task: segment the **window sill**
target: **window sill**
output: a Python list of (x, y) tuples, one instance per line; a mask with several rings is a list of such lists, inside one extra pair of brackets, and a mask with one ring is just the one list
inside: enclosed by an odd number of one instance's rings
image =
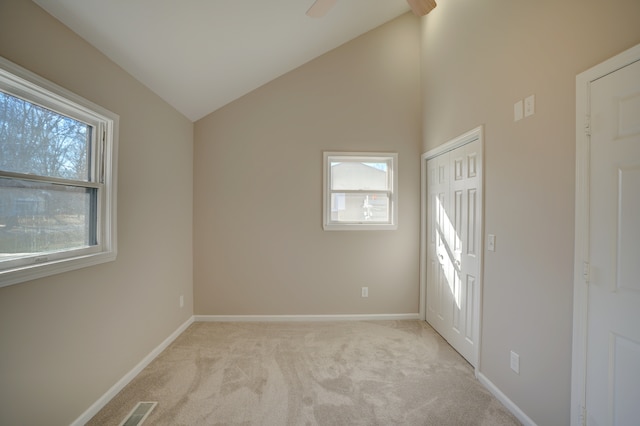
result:
[(397, 224), (378, 224), (352, 223), (350, 224), (324, 224), (322, 228), (326, 231), (388, 231), (397, 230), (398, 227)]
[(102, 252), (38, 264), (34, 264), (18, 268), (11, 269), (4, 271), (0, 271), (0, 288), (48, 276), (70, 271), (100, 264), (116, 260), (116, 251), (106, 251)]

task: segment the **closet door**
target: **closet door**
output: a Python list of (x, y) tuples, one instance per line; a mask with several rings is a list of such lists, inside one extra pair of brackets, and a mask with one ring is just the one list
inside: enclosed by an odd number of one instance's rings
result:
[(427, 321), (464, 357), (475, 367), (477, 359), (477, 344), (479, 313), (480, 234), (481, 200), (481, 144), (476, 140), (429, 160), (427, 164), (428, 211), (427, 260)]

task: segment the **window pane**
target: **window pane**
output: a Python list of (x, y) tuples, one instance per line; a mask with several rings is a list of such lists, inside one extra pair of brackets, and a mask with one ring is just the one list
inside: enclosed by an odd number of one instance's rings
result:
[(0, 170), (12, 172), (84, 181), (89, 181), (89, 170), (91, 126), (37, 105), (0, 91)]
[(97, 244), (95, 222), (95, 207), (97, 199), (97, 189), (67, 186), (0, 178), (0, 261), (36, 254), (72, 249), (82, 248)]
[(389, 168), (387, 162), (349, 162), (351, 161), (343, 162), (331, 161), (331, 190), (389, 190)]
[(387, 194), (347, 193), (331, 193), (331, 221), (336, 222), (359, 222), (386, 223), (390, 222), (389, 211), (389, 198)]

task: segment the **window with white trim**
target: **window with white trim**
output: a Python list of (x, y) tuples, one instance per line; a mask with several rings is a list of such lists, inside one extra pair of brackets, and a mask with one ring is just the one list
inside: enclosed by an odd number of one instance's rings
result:
[(324, 152), (324, 160), (323, 229), (328, 230), (392, 230), (397, 229), (397, 153)]
[(118, 116), (0, 57), (0, 287), (61, 272), (114, 260), (116, 255), (116, 185), (115, 168)]

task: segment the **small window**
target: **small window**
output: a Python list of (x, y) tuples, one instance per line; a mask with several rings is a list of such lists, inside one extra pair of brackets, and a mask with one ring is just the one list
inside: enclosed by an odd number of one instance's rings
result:
[(323, 226), (325, 230), (390, 230), (397, 229), (397, 154), (377, 153), (354, 153), (324, 152), (324, 183)]
[(20, 282), (115, 259), (116, 251), (115, 208), (115, 153), (118, 116), (37, 76), (0, 57), (0, 287)]

